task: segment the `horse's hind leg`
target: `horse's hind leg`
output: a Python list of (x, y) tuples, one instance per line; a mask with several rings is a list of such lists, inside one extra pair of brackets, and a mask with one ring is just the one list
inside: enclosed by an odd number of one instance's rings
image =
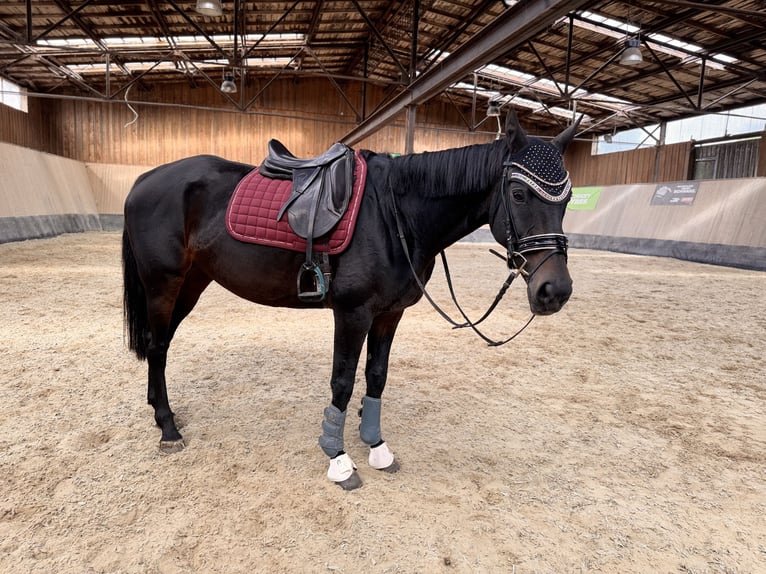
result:
[(359, 429), (361, 439), (370, 446), (370, 450), (368, 462), (373, 468), (390, 472), (395, 472), (399, 469), (399, 465), (382, 436), (380, 421), (381, 411), (381, 398), (386, 383), (390, 352), (396, 329), (404, 312), (400, 311), (381, 315), (375, 318), (367, 339), (367, 348), (368, 352), (365, 370), (367, 389), (360, 411), (361, 421)]
[(160, 448), (163, 452), (175, 452), (181, 450), (185, 445), (176, 425), (173, 413), (169, 404), (165, 373), (168, 348), (177, 327), (193, 308), (210, 280), (198, 272), (191, 271), (184, 277), (175, 277), (164, 282), (164, 287), (153, 291), (160, 294), (147, 301), (149, 320), (149, 330), (147, 334), (148, 388), (147, 397), (148, 403), (154, 407), (156, 424), (162, 429)]

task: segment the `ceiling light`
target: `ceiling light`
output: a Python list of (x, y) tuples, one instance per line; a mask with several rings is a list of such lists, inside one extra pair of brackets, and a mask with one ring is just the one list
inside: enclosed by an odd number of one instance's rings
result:
[(643, 60), (640, 48), (640, 40), (636, 38), (630, 38), (626, 40), (626, 45), (619, 62), (622, 65), (634, 65), (642, 62)]
[(487, 117), (499, 117), (500, 113), (499, 102), (492, 100), (494, 101), (490, 101), (487, 110)]
[(196, 11), (201, 14), (207, 16), (217, 17), (222, 15), (222, 8), (220, 0), (198, 0), (196, 4)]
[(225, 74), (224, 78), (220, 88), (221, 92), (229, 94), (237, 92), (237, 87), (234, 81), (234, 76), (230, 74)]

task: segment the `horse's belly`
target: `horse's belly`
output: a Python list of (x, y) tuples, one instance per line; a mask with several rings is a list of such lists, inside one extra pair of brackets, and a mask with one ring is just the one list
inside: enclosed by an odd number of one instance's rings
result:
[(324, 305), (308, 305), (300, 301), (297, 296), (297, 279), (299, 271), (305, 259), (305, 254), (230, 240), (225, 247), (214, 251), (200, 251), (195, 259), (195, 264), (212, 279), (237, 296), (258, 304), (282, 307), (320, 307)]

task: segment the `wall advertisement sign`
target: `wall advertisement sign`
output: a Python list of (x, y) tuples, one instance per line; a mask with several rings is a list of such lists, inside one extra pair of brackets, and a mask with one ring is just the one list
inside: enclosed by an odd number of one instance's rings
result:
[(579, 210), (586, 211), (595, 210), (599, 198), (602, 191), (602, 187), (576, 187), (572, 189), (572, 195), (566, 209), (573, 210)]
[(695, 181), (686, 181), (682, 182), (661, 183), (657, 185), (651, 200), (651, 205), (691, 205), (695, 199), (698, 188), (699, 182)]

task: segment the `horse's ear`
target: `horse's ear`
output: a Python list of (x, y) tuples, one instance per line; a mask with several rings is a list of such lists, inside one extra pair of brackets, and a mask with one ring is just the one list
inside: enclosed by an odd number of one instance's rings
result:
[(574, 122), (572, 125), (567, 128), (552, 140), (551, 143), (563, 154), (566, 148), (573, 139), (576, 133), (583, 116), (582, 113)]
[(527, 135), (521, 127), (515, 112), (513, 109), (510, 108), (506, 116), (505, 129), (507, 140), (507, 144), (512, 154), (526, 147), (528, 143)]

